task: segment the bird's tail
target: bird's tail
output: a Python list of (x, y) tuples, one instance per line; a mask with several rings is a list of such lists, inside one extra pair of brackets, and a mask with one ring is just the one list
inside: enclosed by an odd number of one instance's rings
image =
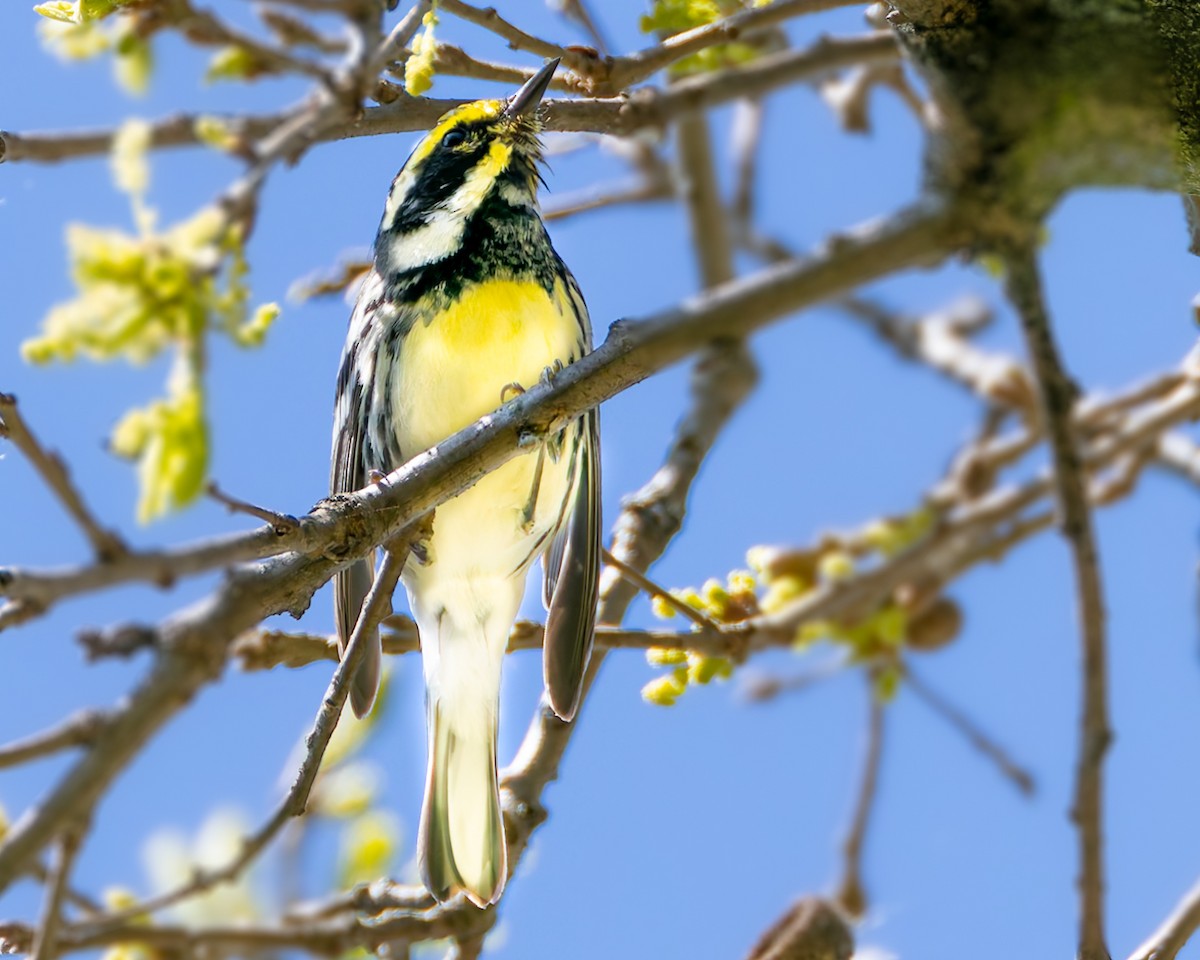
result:
[(507, 876), (506, 849), (497, 778), (496, 747), (501, 647), (498, 653), (489, 649), (481, 623), (469, 631), (458, 631), (444, 611), (434, 624), (421, 623), (422, 648), (426, 676), (429, 750), (425, 795), (418, 840), (422, 873), (426, 886), (440, 902), (450, 898), (459, 888), (480, 907), (499, 901)]

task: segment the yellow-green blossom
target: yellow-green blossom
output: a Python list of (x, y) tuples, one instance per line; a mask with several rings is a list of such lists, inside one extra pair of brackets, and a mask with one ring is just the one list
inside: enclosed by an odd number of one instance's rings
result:
[(773, 579), (765, 594), (759, 600), (760, 609), (765, 613), (769, 614), (776, 613), (807, 592), (809, 587), (800, 577), (788, 575)]
[(405, 63), (405, 89), (410, 96), (419, 96), (431, 89), (434, 76), (434, 61), (437, 45), (434, 34), (438, 21), (435, 11), (431, 8), (423, 17), (421, 31), (414, 37), (411, 47), (411, 53)]
[[(650, 13), (640, 17), (640, 29), (646, 33), (655, 33), (661, 36), (670, 36), (715, 22), (727, 12), (717, 0), (656, 0)], [(756, 48), (744, 43), (733, 42), (711, 46), (679, 61), (670, 67), (670, 72), (676, 76), (706, 72), (750, 61), (757, 56)], [(737, 9), (737, 5), (728, 5), (731, 11)]]
[(691, 652), (688, 656), (688, 664), (687, 679), (690, 684), (706, 685), (716, 678), (727, 679), (732, 673), (732, 664), (726, 658), (707, 656)]
[(263, 66), (253, 52), (239, 45), (228, 45), (219, 49), (210, 60), (205, 75), (205, 81), (209, 83), (221, 81), (238, 81), (251, 79), (263, 72)]
[(94, 22), (77, 23), (70, 20), (46, 19), (37, 24), (37, 32), (42, 45), (52, 54), (65, 61), (75, 61), (91, 59), (109, 50), (113, 42), (108, 32)]
[[(151, 835), (144, 848), (143, 856), (153, 889), (158, 892), (171, 890), (191, 880), (197, 869), (213, 870), (227, 866), (240, 854), (249, 831), (247, 822), (239, 812), (218, 808), (205, 819), (194, 838), (189, 838), (176, 830), (161, 830)], [(262, 917), (263, 909), (252, 884), (251, 874), (243, 873), (238, 879), (215, 887), (205, 893), (189, 898), (170, 908), (170, 912), (178, 921), (191, 925), (228, 925), (248, 922)]]
[(400, 847), (401, 830), (398, 818), (390, 811), (374, 810), (349, 822), (343, 831), (339, 853), (339, 882), (344, 888), (378, 879), (387, 875)]
[[(135, 30), (132, 23), (118, 23), (114, 35), (114, 48), (115, 56), (113, 64), (114, 75), (119, 85), (126, 91), (137, 96), (144, 95), (148, 89), (154, 66), (153, 49), (149, 40)], [(124, 22), (130, 18), (119, 18)]]
[(837, 581), (847, 579), (855, 573), (855, 564), (853, 558), (848, 554), (842, 551), (831, 551), (822, 557), (819, 566), (819, 572), (823, 579), (831, 581)]
[(672, 706), (685, 691), (687, 686), (687, 668), (681, 668), (683, 672), (682, 679), (676, 671), (666, 676), (659, 677), (649, 682), (642, 688), (641, 695), (643, 699), (649, 703), (660, 706)]
[[(198, 383), (188, 368), (187, 360), (181, 357), (168, 385), (168, 397), (127, 413), (113, 430), (114, 452), (137, 461), (140, 492), (137, 515), (140, 522), (146, 523), (173, 509), (181, 508), (195, 499), (202, 490), (208, 462), (209, 444), (201, 394)], [(118, 439), (123, 446), (116, 447)]]
[(648, 663), (653, 666), (677, 666), (688, 662), (688, 654), (686, 650), (673, 648), (651, 647), (646, 650), (646, 658)]
[(197, 117), (193, 123), (193, 130), (198, 140), (206, 145), (222, 151), (230, 151), (236, 148), (239, 142), (238, 138), (229, 128), (221, 118), (210, 115), (202, 115)]
[(130, 118), (119, 127), (114, 137), (110, 157), (110, 164), (114, 183), (119, 189), (136, 198), (144, 196), (149, 187), (150, 175), (147, 153), (151, 145), (152, 129), (149, 123), (139, 118)]

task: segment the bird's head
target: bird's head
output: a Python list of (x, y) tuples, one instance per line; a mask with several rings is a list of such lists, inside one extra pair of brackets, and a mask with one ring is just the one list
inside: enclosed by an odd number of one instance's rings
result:
[(435, 261), (450, 254), (458, 245), (470, 221), (491, 200), (519, 210), (537, 210), (536, 189), (540, 180), (537, 165), (541, 159), (537, 110), (559, 61), (549, 61), (510, 98), (474, 101), (446, 113), (414, 150), (391, 185), (376, 247), (389, 246), (393, 268), (406, 269)]

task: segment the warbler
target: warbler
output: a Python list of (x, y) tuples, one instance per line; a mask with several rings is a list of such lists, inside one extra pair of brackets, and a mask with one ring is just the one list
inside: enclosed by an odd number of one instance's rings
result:
[[(553, 248), (540, 215), (537, 195), (542, 157), (538, 109), (558, 60), (547, 63), (510, 98), (472, 102), (446, 113), (410, 156), (392, 183), (375, 242), (373, 268), (362, 285), (350, 322), (336, 387), (331, 486), (334, 494), (356, 490), (500, 406), (503, 401), (587, 354), (592, 342), (588, 311), (575, 279)], [(577, 708), (592, 644), (599, 560), (600, 498), (598, 417), (593, 410), (436, 509), (429, 537), (413, 546), (401, 574), (420, 636), (426, 692), (428, 763), (418, 845), (424, 883), (442, 902), (461, 890), (480, 907), (498, 901), (506, 880), (506, 849), (496, 767), (496, 736), (502, 661), (531, 565), (540, 555), (545, 563), (543, 599), (548, 609), (543, 659), (548, 704), (562, 720), (571, 720)], [(364, 559), (336, 575), (334, 615), (343, 652), (373, 580), (372, 564)], [(381, 652), (377, 631), (362, 666), (352, 679), (351, 706), (360, 718), (371, 709), (379, 681)]]

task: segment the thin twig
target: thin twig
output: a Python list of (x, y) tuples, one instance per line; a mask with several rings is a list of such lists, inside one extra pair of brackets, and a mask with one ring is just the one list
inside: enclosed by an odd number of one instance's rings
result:
[(622, 577), (648, 595), (661, 599), (684, 617), (704, 629), (721, 633), (721, 626), (705, 614), (681, 600), (640, 572), (615, 556), (608, 549), (601, 547), (601, 554), (605, 563), (618, 571)]
[(1129, 955), (1129, 960), (1174, 960), (1180, 951), (1200, 926), (1200, 882), (1197, 882), (1155, 932)]
[(72, 482), (67, 467), (59, 455), (42, 447), (22, 417), (18, 408), (16, 397), (0, 392), (0, 437), (9, 439), (30, 462), (90, 542), (99, 560), (107, 562), (123, 556), (128, 552), (124, 542), (114, 531), (104, 528), (97, 520)]
[(44, 906), (31, 954), (31, 960), (53, 960), (57, 952), (57, 938), (62, 919), (62, 905), (69, 886), (70, 875), (82, 838), (82, 827), (77, 827), (66, 829), (59, 839), (50, 871), (50, 881)]
[[(64, 903), (70, 903), (87, 914), (96, 915), (102, 914), (105, 909), (103, 905), (88, 895), (76, 889), (68, 888), (64, 894)], [(28, 875), (38, 882), (44, 884), (51, 883), (51, 872), (49, 867), (41, 863), (34, 863), (28, 871)], [(4, 950), (0, 950), (1, 955)]]
[(1077, 611), (1081, 626), (1083, 700), (1072, 815), (1079, 833), (1080, 960), (1109, 960), (1104, 927), (1103, 764), (1111, 739), (1107, 701), (1107, 669), (1105, 609), (1097, 549), (1081, 459), (1072, 424), (1075, 390), (1060, 360), (1046, 310), (1034, 244), (1029, 242), (1006, 251), (1006, 292), (1019, 316), (1037, 381), (1054, 463), (1054, 481), (1062, 531), (1072, 556), (1077, 592)]
[(884, 715), (886, 707), (874, 691), (873, 686), (868, 686), (869, 708), (866, 748), (859, 787), (850, 826), (842, 847), (843, 859), (842, 874), (835, 897), (836, 902), (850, 917), (862, 917), (866, 912), (868, 903), (866, 891), (862, 881), (862, 855), (871, 813), (876, 799), (884, 736), (885, 720)]
[(230, 513), (245, 514), (256, 518), (268, 524), (281, 536), (298, 529), (299, 523), (296, 517), (263, 508), (231, 496), (221, 491), (215, 480), (207, 483), (206, 492), (209, 497), (224, 505)]
[(750, 675), (741, 677), (739, 693), (747, 700), (759, 703), (768, 702), (785, 693), (800, 692), (844, 672), (850, 666), (845, 659), (835, 659), (793, 674), (789, 676), (761, 675), (747, 671)]
[(86, 710), (75, 714), (49, 729), (0, 747), (0, 769), (25, 763), (69, 748), (91, 745), (103, 729), (108, 719), (102, 711)]
[(481, 9), (459, 0), (439, 0), (439, 6), (444, 12), (487, 29), (506, 41), (510, 49), (528, 51), (546, 59), (561, 58), (571, 67), (581, 57), (559, 45), (530, 34), (506, 20), (492, 7)]
[(548, 203), (543, 213), (543, 221), (553, 221), (601, 209), (668, 199), (673, 195), (669, 182), (664, 178), (642, 175), (612, 184), (599, 184), (557, 196), (552, 203)]
[(277, 74), (297, 73), (325, 83), (330, 79), (330, 71), (322, 64), (296, 55), (284, 47), (266, 43), (229, 25), (214, 14), (211, 10), (193, 8), (189, 0), (175, 0), (177, 24), (188, 40), (196, 44), (229, 46), (239, 48), (247, 54), (255, 71)]
[(1035, 782), (1032, 774), (1013, 760), (1005, 750), (960, 709), (923, 681), (910, 665), (906, 662), (902, 667), (905, 680), (904, 688), (910, 690), (954, 729), (961, 734), (983, 755), (994, 762), (1000, 772), (1024, 794), (1031, 796), (1035, 790)]
[(578, 23), (588, 35), (600, 54), (607, 54), (611, 46), (601, 28), (597, 19), (591, 12), (584, 0), (557, 0), (557, 4), (563, 16)]

